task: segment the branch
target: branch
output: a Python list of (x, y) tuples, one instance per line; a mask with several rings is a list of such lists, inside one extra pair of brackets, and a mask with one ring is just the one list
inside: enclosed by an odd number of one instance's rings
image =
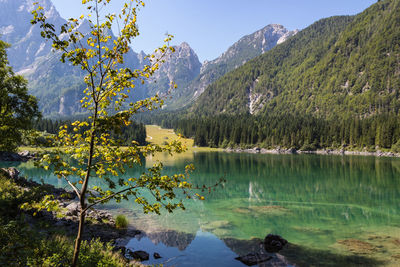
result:
[(82, 212), (85, 212), (90, 208), (104, 201), (106, 201), (112, 198), (117, 195), (122, 193), (133, 189), (138, 187), (139, 186), (135, 185), (117, 192), (113, 194), (98, 200), (91, 204), (86, 207)]
[(81, 196), (79, 191), (78, 188), (71, 183), (66, 176), (62, 175), (62, 176), (68, 183), (73, 189), (77, 195), (80, 200), (81, 198)]

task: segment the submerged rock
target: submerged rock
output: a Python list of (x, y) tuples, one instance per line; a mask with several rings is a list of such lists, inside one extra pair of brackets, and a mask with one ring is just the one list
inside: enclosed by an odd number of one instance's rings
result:
[(250, 253), (246, 255), (234, 258), (237, 260), (238, 260), (247, 265), (250, 266), (265, 262), (273, 258), (272, 257), (272, 256), (268, 254), (257, 253)]
[(153, 255), (154, 258), (157, 259), (162, 258), (159, 253), (155, 252)]
[(149, 260), (149, 253), (145, 252), (146, 251), (142, 251), (138, 250), (140, 251), (133, 251), (135, 252), (130, 251), (128, 252), (130, 257), (132, 257), (132, 258), (137, 260), (144, 261)]
[(277, 235), (269, 234), (265, 237), (264, 242), (264, 247), (266, 251), (271, 252), (278, 252), (289, 242), (281, 237), (282, 236)]

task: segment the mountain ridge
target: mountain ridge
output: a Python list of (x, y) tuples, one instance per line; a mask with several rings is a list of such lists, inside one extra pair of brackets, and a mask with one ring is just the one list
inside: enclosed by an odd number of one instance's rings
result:
[[(8, 50), (10, 64), (18, 74), (25, 76), (29, 82), (29, 89), (32, 94), (38, 97), (40, 108), (45, 116), (54, 115), (68, 116), (82, 111), (79, 101), (82, 95), (84, 73), (78, 68), (73, 67), (70, 63), (60, 64), (59, 59), (59, 54), (52, 52), (51, 42), (43, 40), (40, 35), (40, 28), (28, 22), (32, 19), (32, 13), (34, 0), (2, 0), (0, 4), (0, 24), (1, 39), (13, 45)], [(201, 64), (194, 50), (186, 42), (175, 46), (176, 52), (166, 58), (165, 62), (149, 81), (143, 85), (139, 83), (131, 96), (133, 101), (140, 100), (158, 93), (166, 98), (166, 108), (179, 109), (198, 98), (207, 86), (224, 74), (256, 56), (263, 53), (297, 32), (287, 30), (282, 25), (271, 24), (251, 34), (242, 37), (220, 56), (213, 60)], [(56, 29), (66, 22), (60, 15), (50, 0), (38, 0), (39, 4), (43, 6), (50, 23), (54, 24)], [(145, 64), (150, 64), (149, 60), (145, 60), (146, 54), (142, 51), (137, 53), (131, 49), (126, 56), (125, 65), (134, 69), (143, 68)], [(171, 91), (170, 82), (177, 82), (178, 88)], [(80, 26), (85, 28), (85, 24)]]
[(338, 16), (320, 20), (298, 33), (292, 38), (224, 76), (210, 86), (191, 107), (192, 112), (205, 115), (218, 114), (266, 114), (277, 113), (308, 114), (319, 117), (326, 117), (350, 115), (369, 116), (381, 111), (391, 111), (398, 113), (400, 109), (399, 93), (400, 77), (399, 49), (400, 31), (400, 4), (398, 0), (386, 1), (378, 2), (356, 16)]

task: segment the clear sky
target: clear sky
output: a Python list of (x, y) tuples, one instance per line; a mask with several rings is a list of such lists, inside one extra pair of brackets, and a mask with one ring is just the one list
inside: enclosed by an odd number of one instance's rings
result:
[[(132, 44), (133, 49), (138, 52), (142, 50), (149, 53), (162, 44), (166, 32), (175, 35), (173, 44), (179, 44), (185, 41), (194, 49), (201, 61), (214, 59), (224, 52), (227, 48), (243, 36), (254, 32), (269, 24), (281, 24), (290, 30), (303, 29), (319, 19), (336, 15), (351, 15), (359, 13), (372, 4), (377, 0), (239, 0), (145, 0), (146, 6), (139, 11), (138, 20), (140, 35)], [(86, 11), (81, 6), (81, 0), (52, 0), (62, 17), (66, 18), (79, 16)], [(112, 0), (111, 12), (118, 12), (124, 0)]]

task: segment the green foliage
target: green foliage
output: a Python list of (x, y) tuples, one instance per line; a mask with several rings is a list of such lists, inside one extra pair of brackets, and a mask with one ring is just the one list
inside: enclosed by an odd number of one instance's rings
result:
[(400, 105), (398, 90), (400, 83), (399, 43), (400, 37), (400, 0), (386, 1), (378, 2), (357, 16), (333, 17), (318, 21), (285, 42), (224, 76), (213, 84), (202, 94), (192, 108), (193, 113), (198, 114), (213, 115), (221, 113), (232, 114), (244, 114), (250, 111), (249, 105), (250, 95), (262, 95), (254, 104), (255, 109), (251, 111), (261, 115), (265, 114), (282, 115), (290, 113), (295, 114), (309, 114), (317, 117), (342, 119), (350, 115), (364, 117), (387, 112), (399, 113)]
[(30, 128), (32, 120), (40, 116), (38, 109), (36, 98), (28, 94), (27, 81), (21, 76), (14, 74), (11, 67), (7, 65), (8, 63), (6, 52), (6, 48), (10, 46), (1, 40), (0, 42), (0, 137), (0, 151), (15, 151), (21, 140), (21, 130)]
[(16, 182), (11, 180), (8, 175), (4, 170), (0, 169), (0, 212), (2, 219), (9, 220), (13, 219), (20, 213), (20, 209), (23, 204), (30, 205), (34, 205), (39, 202), (43, 200), (48, 204), (49, 198), (47, 195), (50, 189), (47, 185), (34, 186), (27, 190), (22, 190)]
[(398, 139), (396, 143), (392, 145), (391, 149), (392, 151), (392, 152), (396, 153), (400, 153), (400, 139)]
[[(128, 94), (135, 89), (137, 80), (143, 83), (150, 78), (163, 62), (166, 54), (175, 50), (167, 44), (173, 38), (169, 34), (165, 40), (166, 44), (158, 49), (150, 57), (151, 65), (145, 65), (143, 69), (132, 70), (123, 66), (124, 58), (130, 49), (129, 43), (140, 34), (136, 23), (138, 9), (145, 4), (139, 0), (130, 0), (125, 3), (119, 15), (104, 13), (111, 0), (85, 0), (81, 2), (90, 13), (77, 19), (72, 18), (57, 31), (54, 26), (48, 23), (43, 9), (39, 6), (32, 12), (34, 16), (32, 24), (40, 24), (42, 37), (52, 41), (54, 49), (61, 52), (61, 59), (63, 63), (68, 61), (73, 65), (78, 67), (86, 73), (84, 80), (86, 87), (81, 101), (82, 109), (90, 113), (86, 119), (75, 121), (68, 125), (62, 125), (54, 139), (55, 148), (54, 153), (44, 155), (40, 161), (42, 167), (53, 170), (54, 174), (68, 182), (80, 200), (80, 217), (72, 265), (76, 267), (80, 248), (85, 216), (88, 209), (99, 203), (104, 203), (112, 199), (118, 201), (131, 200), (142, 206), (145, 213), (152, 212), (159, 214), (162, 207), (171, 212), (177, 208), (184, 209), (183, 198), (177, 199), (177, 189), (186, 197), (191, 199), (190, 190), (192, 186), (187, 180), (189, 173), (193, 170), (193, 166), (187, 166), (183, 174), (166, 175), (162, 174), (162, 163), (158, 163), (137, 177), (122, 178), (119, 174), (125, 173), (126, 169), (141, 163), (141, 157), (160, 152), (182, 152), (183, 148), (180, 142), (174, 140), (163, 146), (149, 144), (141, 147), (137, 141), (133, 141), (127, 147), (121, 148), (123, 141), (120, 136), (124, 127), (130, 125), (132, 115), (144, 110), (152, 110), (162, 106), (163, 101), (158, 95), (135, 102), (130, 102)], [(107, 188), (89, 185), (91, 179), (102, 179), (107, 183)], [(111, 26), (119, 22), (119, 35), (115, 40), (111, 34)], [(80, 32), (78, 27), (86, 19), (88, 23), (89, 34)], [(70, 181), (70, 176), (79, 178), (77, 182)], [(146, 197), (145, 192), (149, 192), (152, 197)], [(199, 199), (204, 198), (196, 194)]]
[(128, 222), (127, 218), (123, 215), (119, 214), (121, 215), (117, 215), (115, 224), (117, 229), (126, 229), (128, 226)]
[(195, 139), (195, 144), (201, 146), (238, 147), (258, 146), (269, 148), (280, 146), (287, 148), (310, 150), (321, 148), (341, 148), (342, 146), (359, 149), (390, 149), (397, 151), (397, 143), (400, 137), (399, 111), (400, 107), (399, 89), (400, 83), (400, 45), (400, 0), (388, 1), (380, 1), (356, 16), (333, 17), (320, 20), (274, 48), (224, 76), (208, 87), (198, 100), (184, 115), (178, 113), (160, 114), (150, 118), (142, 116), (143, 121), (151, 121), (167, 128), (173, 128), (184, 135)]
[(343, 146), (360, 150), (374, 148), (391, 149), (396, 152), (400, 137), (400, 119), (398, 115), (391, 113), (385, 113), (362, 119), (350, 116), (341, 120), (333, 119), (316, 118), (310, 115), (299, 114), (269, 115), (262, 116), (258, 115), (220, 115), (211, 117), (183, 116), (176, 113), (161, 113), (150, 117), (140, 116), (141, 120), (153, 124), (159, 124), (165, 128), (171, 128), (185, 136), (194, 138), (195, 145), (200, 146), (237, 147), (255, 147), (274, 148), (278, 146), (285, 148), (292, 148), (311, 151), (321, 148), (332, 148), (339, 149)]
[[(23, 213), (20, 208), (23, 203), (37, 203), (41, 198), (47, 194), (46, 186), (32, 187), (26, 190), (10, 179), (4, 171), (0, 169), (0, 266), (70, 266), (73, 252), (72, 240), (68, 237), (50, 234), (57, 229), (48, 228), (44, 228), (39, 225), (40, 218), (27, 220), (29, 213)], [(112, 252), (112, 246), (109, 244), (103, 244), (98, 240), (94, 240), (90, 242), (83, 242), (82, 247), (82, 252), (80, 256), (80, 266), (127, 266), (127, 264), (121, 256)]]
[[(36, 255), (28, 259), (28, 266), (57, 266), (62, 267), (71, 265), (71, 259), (73, 252), (73, 248), (71, 240), (62, 236), (56, 236), (50, 239), (44, 240), (43, 239), (40, 245), (40, 249), (36, 250)], [(79, 257), (79, 262), (81, 267), (104, 266), (127, 266), (127, 264), (121, 256), (112, 252), (112, 247), (110, 243), (105, 244), (96, 239), (95, 240), (82, 242), (81, 253)]]
[[(34, 122), (33, 127), (35, 130), (39, 131), (38, 136), (34, 136), (33, 140), (29, 140), (30, 144), (35, 145), (50, 145), (47, 139), (52, 135), (48, 134), (57, 134), (61, 126), (68, 125), (71, 133), (73, 128), (71, 124), (72, 124), (72, 120), (61, 120), (45, 119), (41, 119)], [(129, 125), (121, 127), (121, 130), (118, 132), (111, 132), (111, 137), (115, 139), (120, 139), (123, 145), (128, 145), (132, 144), (132, 141), (136, 141), (140, 145), (146, 145), (146, 130), (144, 124), (133, 121)], [(83, 134), (88, 127), (83, 127), (79, 129), (79, 133)]]

